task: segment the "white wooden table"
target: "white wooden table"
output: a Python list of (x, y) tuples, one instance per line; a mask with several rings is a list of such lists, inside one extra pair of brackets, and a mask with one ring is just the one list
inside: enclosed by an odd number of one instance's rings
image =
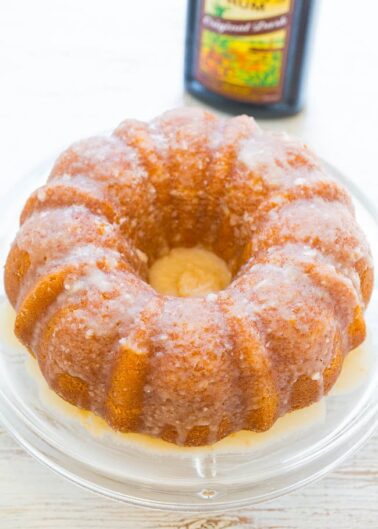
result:
[[(149, 118), (167, 108), (195, 102), (183, 93), (182, 82), (184, 0), (106, 0), (32, 0), (4, 0), (0, 6), (0, 194), (4, 193), (21, 176), (44, 158), (73, 140), (114, 126), (125, 117)], [(233, 513), (204, 517), (153, 512), (115, 503), (82, 490), (58, 477), (25, 454), (0, 427), (0, 529), (121, 528), (174, 528), (322, 529), (329, 527), (337, 529), (378, 528), (378, 434), (374, 437), (354, 456), (323, 480), (291, 495), (260, 506)], [(307, 109), (297, 117), (263, 124), (303, 136), (322, 156), (341, 169), (365, 189), (372, 199), (378, 201), (377, 137), (378, 107), (378, 53), (376, 42), (378, 7), (376, 1), (331, 0), (321, 5), (312, 65)]]

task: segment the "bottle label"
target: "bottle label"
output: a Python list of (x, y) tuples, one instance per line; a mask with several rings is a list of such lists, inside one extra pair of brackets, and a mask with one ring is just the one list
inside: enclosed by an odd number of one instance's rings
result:
[(263, 104), (277, 102), (281, 100), (293, 5), (295, 0), (203, 0), (200, 10), (199, 31), (195, 75), (196, 79), (213, 92), (238, 101)]

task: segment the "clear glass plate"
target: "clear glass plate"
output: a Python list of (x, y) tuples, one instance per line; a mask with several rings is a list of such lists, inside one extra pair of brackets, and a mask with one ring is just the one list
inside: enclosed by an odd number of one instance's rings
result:
[[(116, 434), (88, 414), (80, 414), (72, 407), (62, 405), (36, 373), (37, 368), (30, 369), (31, 361), (24, 349), (12, 338), (11, 321), (8, 313), (2, 309), (0, 316), (0, 418), (5, 427), (28, 452), (55, 471), (83, 487), (112, 498), (152, 508), (191, 511), (215, 511), (228, 509), (269, 500), (299, 488), (321, 477), (361, 445), (372, 433), (378, 422), (378, 296), (375, 288), (369, 308), (366, 314), (369, 338), (359, 353), (350, 362), (349, 373), (359, 371), (363, 374), (345, 389), (334, 392), (313, 407), (290, 414), (279, 420), (274, 428), (265, 434), (250, 434), (232, 436), (212, 447), (200, 448), (179, 448), (164, 442), (150, 441), (143, 436)], [(0, 202), (2, 216), (0, 222), (0, 259), (2, 266), (18, 226), (18, 216), (27, 197), (33, 189), (45, 182), (52, 161), (48, 161), (25, 178)], [(329, 167), (336, 177), (347, 187), (353, 195), (358, 219), (371, 244), (375, 263), (378, 263), (378, 227), (375, 209), (358, 189), (335, 170)], [(5, 295), (1, 284), (0, 297)]]

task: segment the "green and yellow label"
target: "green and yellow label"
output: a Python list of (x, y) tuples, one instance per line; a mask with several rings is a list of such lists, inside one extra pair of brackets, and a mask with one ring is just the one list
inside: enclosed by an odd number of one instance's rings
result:
[(241, 101), (256, 103), (267, 103), (276, 102), (281, 99), (293, 4), (295, 0), (203, 0), (200, 15), (200, 29), (197, 50), (196, 79), (215, 93)]

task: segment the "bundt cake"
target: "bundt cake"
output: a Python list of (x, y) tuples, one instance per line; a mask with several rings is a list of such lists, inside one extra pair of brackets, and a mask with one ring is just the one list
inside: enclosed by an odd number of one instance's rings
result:
[[(284, 413), (312, 404), (329, 391), (339, 374), (345, 355), (363, 341), (365, 334), (364, 311), (372, 291), (373, 271), (369, 247), (356, 221), (349, 193), (329, 176), (315, 155), (299, 139), (262, 131), (250, 116), (221, 119), (206, 111), (186, 108), (168, 112), (148, 123), (126, 119), (109, 137), (95, 137), (73, 144), (57, 159), (46, 184), (31, 194), (22, 212), (20, 229), (11, 248), (5, 268), (5, 285), (8, 296), (17, 313), (15, 333), (37, 359), (42, 372), (52, 389), (69, 402), (102, 416), (112, 428), (124, 432), (141, 432), (181, 445), (205, 445), (241, 429), (265, 431)], [(157, 292), (148, 282), (148, 267), (175, 247), (198, 247), (211, 251), (225, 261), (233, 279), (225, 289), (202, 296), (182, 297)]]

